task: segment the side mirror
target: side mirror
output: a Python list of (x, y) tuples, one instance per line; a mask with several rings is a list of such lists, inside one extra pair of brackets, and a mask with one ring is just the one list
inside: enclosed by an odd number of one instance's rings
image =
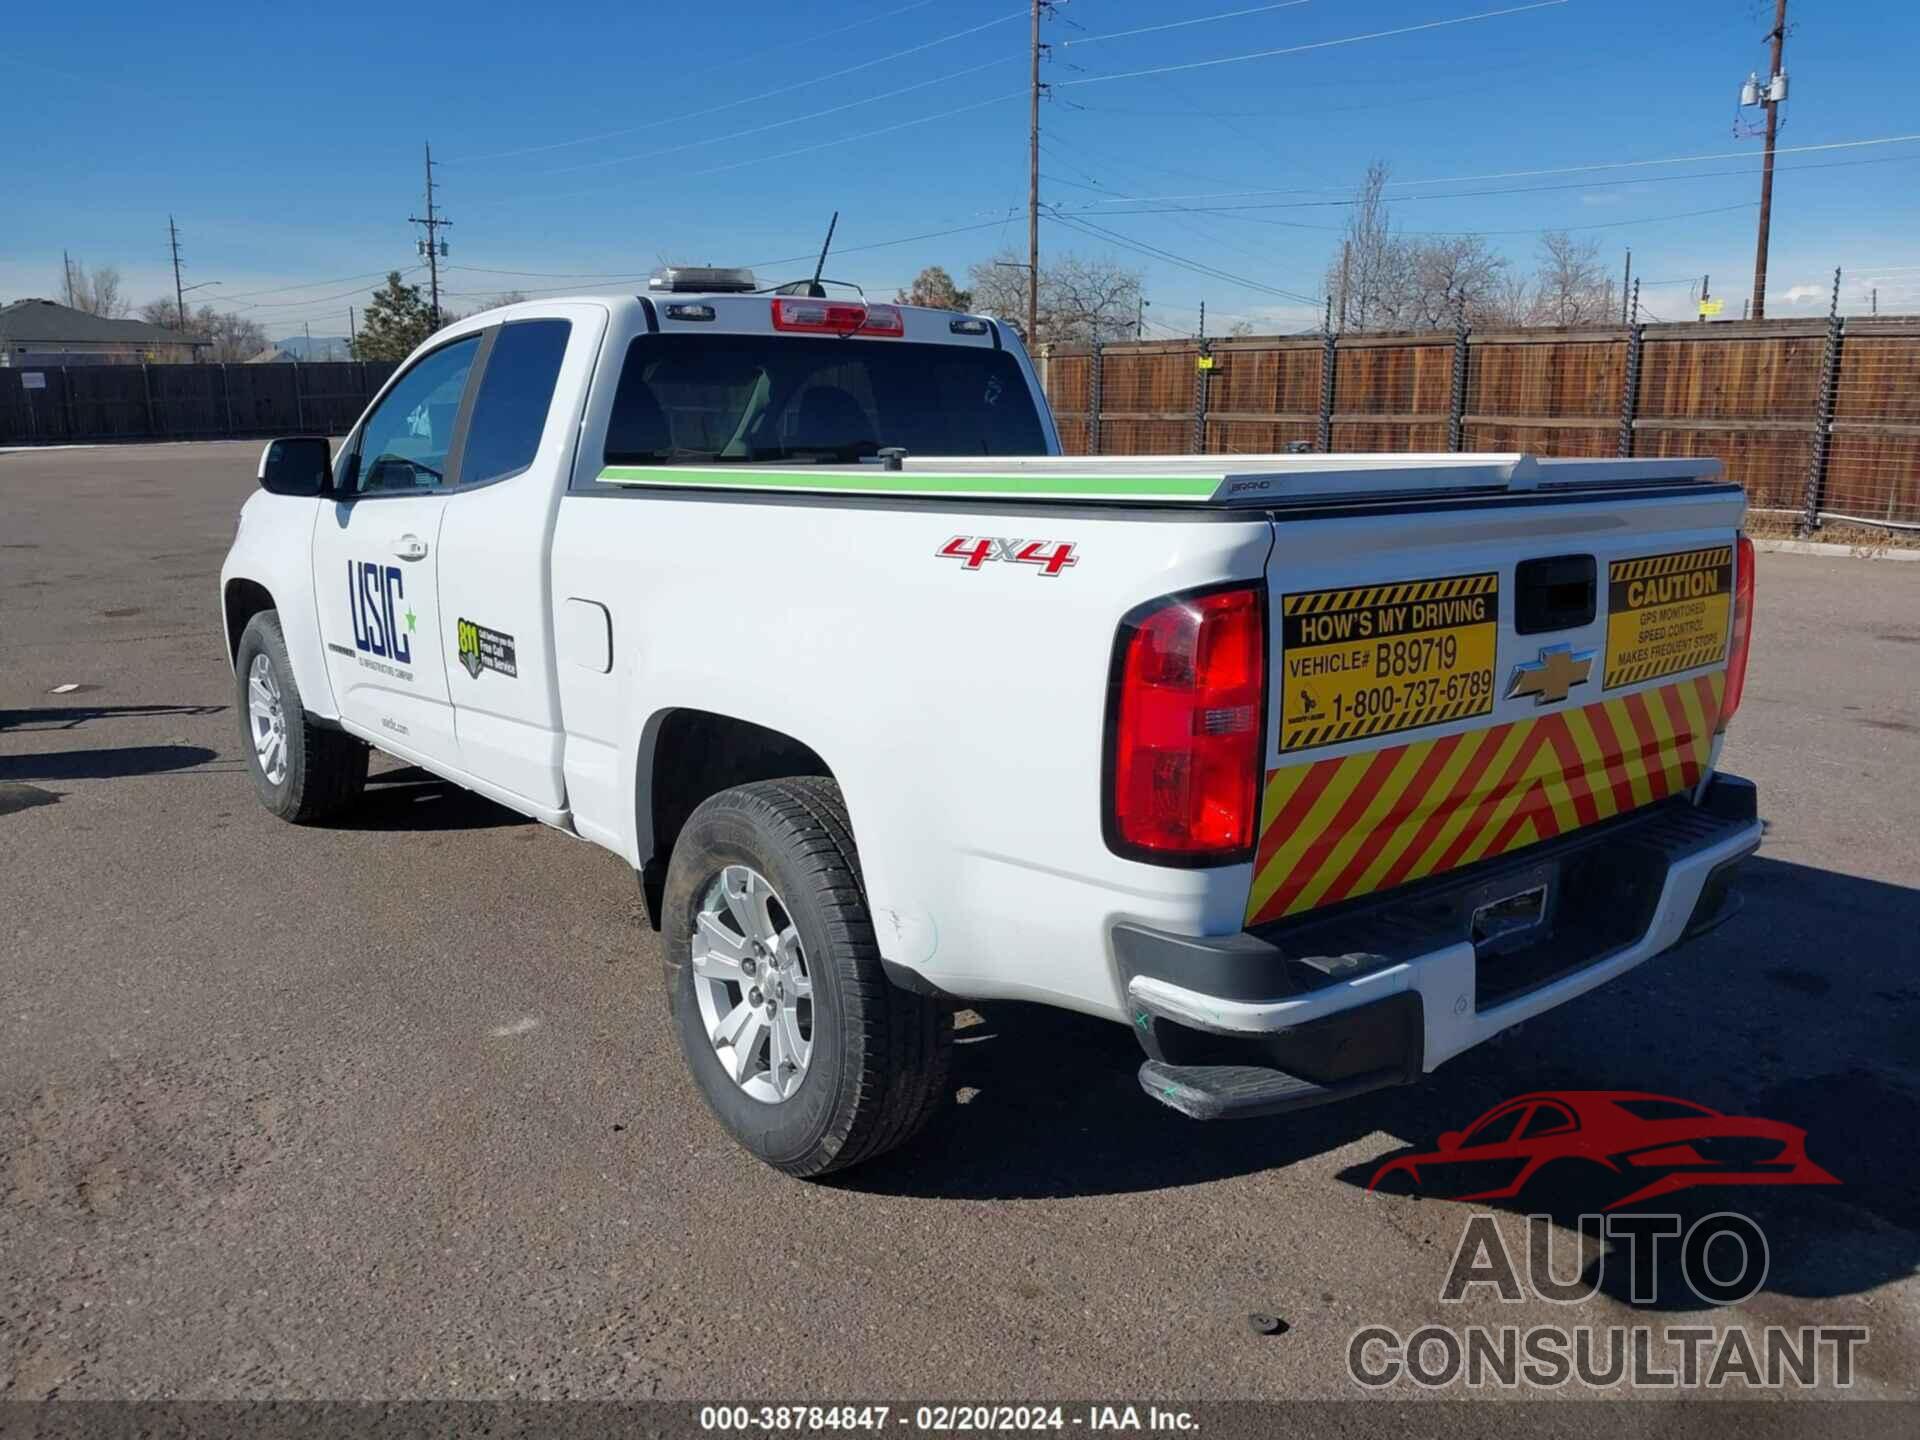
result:
[(1438, 1136), (1438, 1148), (1443, 1152), (1451, 1152), (1458, 1149), (1463, 1138), (1461, 1132), (1455, 1131), (1447, 1131)]
[(330, 442), (323, 437), (291, 437), (272, 440), (262, 450), (257, 476), (261, 487), (270, 493), (298, 497), (315, 497), (324, 493), (330, 480), (332, 457)]

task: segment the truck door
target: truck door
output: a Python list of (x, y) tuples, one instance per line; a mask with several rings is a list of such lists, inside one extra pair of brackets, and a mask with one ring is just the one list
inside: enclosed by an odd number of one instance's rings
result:
[(448, 675), (463, 771), (516, 797), (537, 814), (551, 814), (565, 806), (549, 555), (549, 544), (577, 433), (579, 411), (605, 326), (604, 308), (566, 303), (536, 318), (506, 321), (489, 335), (464, 436), (459, 487), (449, 499), (441, 531), (440, 600), (454, 639)]
[(314, 530), (313, 557), (316, 602), (333, 691), (342, 717), (378, 737), (383, 747), (452, 769), (460, 764), (448, 687), (447, 656), (457, 650), (452, 621), (438, 604), (438, 541), (448, 490), (456, 483), (471, 374), (482, 339), (471, 334), (421, 356), (388, 390), (351, 440), (338, 470), (332, 504), (324, 506)]

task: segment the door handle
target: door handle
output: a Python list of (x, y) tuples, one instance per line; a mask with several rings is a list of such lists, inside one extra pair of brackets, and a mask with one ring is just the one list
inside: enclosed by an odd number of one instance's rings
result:
[(425, 541), (412, 534), (406, 534), (398, 538), (393, 544), (393, 553), (400, 558), (407, 560), (417, 560), (425, 557), (428, 552), (428, 546)]

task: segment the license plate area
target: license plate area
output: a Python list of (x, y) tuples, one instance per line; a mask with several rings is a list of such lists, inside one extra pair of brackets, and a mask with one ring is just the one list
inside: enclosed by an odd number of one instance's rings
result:
[(1478, 907), (1471, 916), (1471, 938), (1477, 949), (1488, 949), (1511, 937), (1537, 928), (1545, 922), (1549, 891), (1547, 884), (1540, 884), (1506, 897), (1490, 901)]
[(1535, 945), (1550, 934), (1558, 888), (1558, 864), (1546, 861), (1473, 887), (1462, 897), (1460, 909), (1466, 913), (1470, 938), (1481, 964), (1521, 949)]

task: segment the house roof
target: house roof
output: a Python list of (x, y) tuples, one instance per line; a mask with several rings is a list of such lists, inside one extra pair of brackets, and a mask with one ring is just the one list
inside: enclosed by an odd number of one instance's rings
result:
[(0, 341), (50, 345), (74, 342), (181, 345), (210, 343), (202, 339), (137, 320), (103, 318), (45, 299), (23, 299), (0, 308)]

